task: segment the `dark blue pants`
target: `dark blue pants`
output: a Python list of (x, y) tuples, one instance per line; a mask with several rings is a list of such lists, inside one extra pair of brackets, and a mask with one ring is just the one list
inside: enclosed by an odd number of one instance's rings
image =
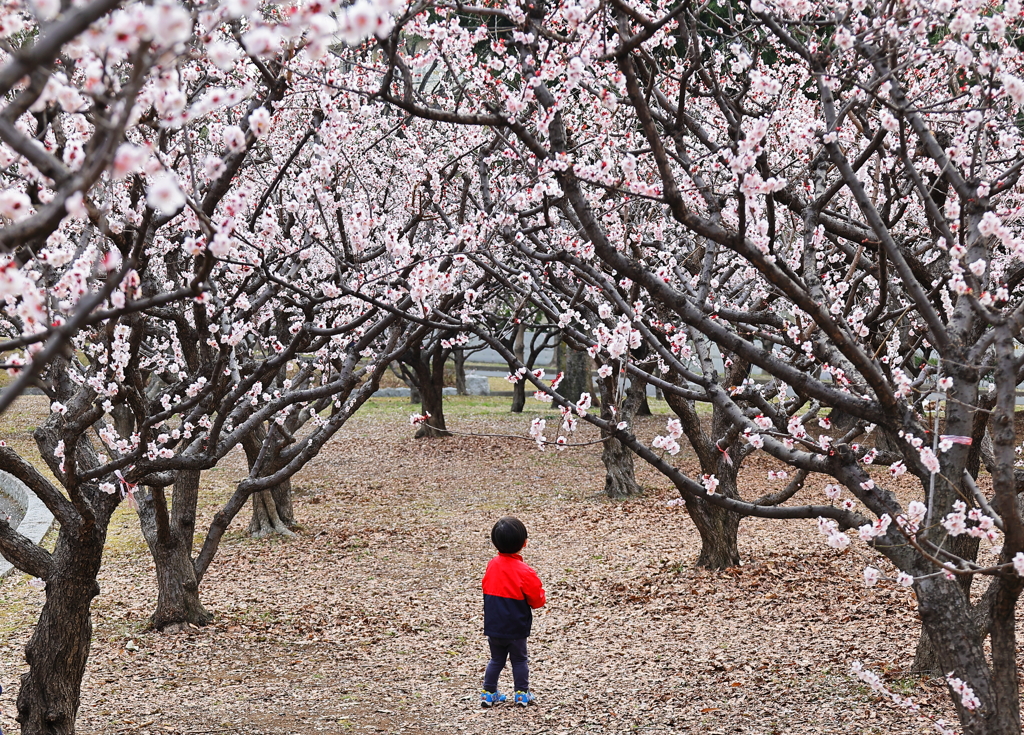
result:
[(527, 646), (527, 639), (505, 639), (488, 637), (491, 658), (486, 668), (483, 684), (483, 690), (494, 693), (498, 688), (498, 679), (501, 672), (505, 667), (506, 660), (510, 658), (515, 691), (529, 691), (529, 676)]

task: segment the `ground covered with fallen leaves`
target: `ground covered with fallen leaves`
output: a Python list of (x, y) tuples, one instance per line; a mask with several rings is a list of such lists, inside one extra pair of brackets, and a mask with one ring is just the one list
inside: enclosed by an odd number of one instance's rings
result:
[[(249, 539), (243, 533), (247, 518), (238, 518), (202, 586), (203, 603), (217, 616), (211, 626), (165, 635), (146, 627), (155, 599), (153, 569), (134, 514), (123, 506), (115, 518), (101, 576), (102, 594), (93, 602), (95, 634), (77, 724), (81, 733), (471, 733), (874, 733), (896, 735), (933, 731), (927, 719), (896, 708), (850, 676), (850, 664), (857, 659), (883, 676), (892, 689), (920, 700), (925, 714), (952, 721), (942, 682), (909, 674), (918, 630), (912, 593), (888, 582), (865, 590), (861, 571), (877, 557), (856, 542), (845, 554), (827, 548), (813, 521), (779, 522), (746, 519), (740, 529), (743, 566), (720, 573), (694, 570), (699, 538), (684, 509), (666, 505), (675, 495), (663, 478), (638, 466), (644, 496), (619, 503), (604, 499), (599, 446), (542, 452), (522, 439), (472, 436), (413, 441), (407, 400), (377, 398), (358, 414), (295, 480), (295, 508), (301, 531), (295, 538)], [(538, 570), (548, 592), (548, 606), (536, 616), (530, 644), (531, 676), (538, 706), (480, 710), (478, 696), (486, 655), (479, 580), (493, 550), (487, 537), (494, 520), (508, 513), (522, 518), (531, 533), (525, 560)], [(18, 675), (24, 670), (23, 648), (44, 597), (22, 574), (0, 583), (0, 727), (13, 730)], [(508, 415), (506, 398), (457, 398), (448, 402), (449, 426), (465, 433), (526, 434), (531, 415), (552, 413), (531, 402), (526, 415)], [(240, 454), (204, 476), (200, 528), (205, 528), (245, 468)], [(28, 430), (46, 408), (42, 399), (24, 398), (1, 426), (5, 440), (28, 449)], [(744, 472), (744, 492), (751, 498), (785, 482), (769, 479), (761, 459)], [(663, 415), (640, 419), (638, 433), (652, 437), (665, 428)], [(821, 496), (824, 478), (812, 478), (793, 502)], [(501, 688), (511, 689), (510, 671), (504, 672)]]

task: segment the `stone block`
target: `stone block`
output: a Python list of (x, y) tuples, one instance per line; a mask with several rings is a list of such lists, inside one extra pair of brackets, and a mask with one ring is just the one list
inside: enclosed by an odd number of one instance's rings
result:
[(474, 373), (470, 373), (466, 375), (466, 387), (468, 395), (481, 396), (486, 396), (490, 394), (489, 380), (487, 376), (481, 375)]

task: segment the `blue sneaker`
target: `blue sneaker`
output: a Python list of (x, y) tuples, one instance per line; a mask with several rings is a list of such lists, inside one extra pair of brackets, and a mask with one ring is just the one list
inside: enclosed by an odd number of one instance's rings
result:
[(484, 708), (488, 708), (505, 702), (507, 696), (496, 691), (494, 692), (489, 692), (485, 690), (481, 692), (481, 706)]
[(520, 706), (525, 707), (534, 703), (535, 699), (534, 695), (530, 692), (516, 691), (514, 697), (514, 704)]

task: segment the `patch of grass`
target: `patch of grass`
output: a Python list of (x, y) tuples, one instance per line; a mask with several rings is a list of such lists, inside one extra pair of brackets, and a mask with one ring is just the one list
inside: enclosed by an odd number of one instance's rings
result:
[[(0, 606), (4, 611), (4, 615), (0, 617), (0, 643), (6, 643), (11, 636), (25, 629), (34, 623), (39, 613), (39, 609), (43, 599), (43, 592), (30, 589), (26, 583), (30, 576), (22, 574), (18, 585), (9, 591), (5, 589), (0, 595)], [(31, 594), (37, 594), (39, 599), (33, 600)], [(5, 587), (13, 583), (5, 580)]]

